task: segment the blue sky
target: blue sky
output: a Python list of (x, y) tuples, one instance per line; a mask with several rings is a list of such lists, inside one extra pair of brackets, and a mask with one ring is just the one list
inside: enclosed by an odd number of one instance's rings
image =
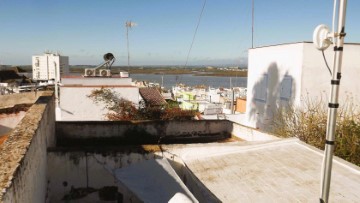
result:
[[(204, 0), (51, 0), (0, 0), (0, 64), (23, 65), (31, 64), (31, 55), (42, 54), (45, 50), (58, 51), (62, 54), (70, 57), (70, 65), (87, 64), (93, 65), (102, 62), (103, 53), (112, 52), (117, 60), (115, 65), (127, 65), (126, 29), (125, 22), (130, 19), (139, 25), (129, 31), (131, 65), (184, 65)], [(248, 47), (251, 47), (251, 0), (207, 0), (206, 5), (189, 60), (188, 65), (207, 65), (242, 64), (246, 60)], [(333, 0), (303, 0), (299, 1), (287, 0), (255, 0), (255, 26), (254, 45), (258, 46), (303, 41), (311, 41), (314, 28), (319, 24), (324, 23), (331, 26)], [(360, 1), (350, 0), (348, 4), (348, 9), (346, 27), (346, 42), (360, 42), (360, 30), (359, 26), (360, 12)]]

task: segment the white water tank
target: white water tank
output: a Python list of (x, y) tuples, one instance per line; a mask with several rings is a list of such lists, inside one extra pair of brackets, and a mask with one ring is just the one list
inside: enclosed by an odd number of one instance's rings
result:
[(120, 72), (120, 77), (123, 78), (128, 78), (129, 77), (129, 73), (127, 72)]

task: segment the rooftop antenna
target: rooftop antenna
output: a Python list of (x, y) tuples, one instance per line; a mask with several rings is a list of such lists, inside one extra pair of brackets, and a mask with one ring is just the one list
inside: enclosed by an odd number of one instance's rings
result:
[(252, 49), (254, 46), (254, 0), (252, 0)]
[(126, 21), (125, 25), (126, 27), (126, 33), (127, 43), (128, 59), (128, 67), (130, 67), (130, 56), (129, 45), (129, 41), (128, 34), (129, 28), (131, 29), (132, 27), (137, 26), (137, 23), (130, 21)]
[[(313, 34), (313, 40), (315, 47), (319, 50), (323, 51), (329, 47), (332, 42), (334, 45), (334, 55), (332, 75), (331, 83), (330, 100), (328, 105), (329, 109), (328, 110), (327, 125), (325, 145), (324, 156), (322, 168), (321, 181), (321, 192), (320, 203), (327, 203), (329, 198), (329, 193), (331, 180), (331, 176), (333, 156), (334, 149), (335, 137), (336, 120), (337, 110), (339, 106), (338, 99), (341, 75), (341, 71), (343, 51), (344, 38), (346, 34), (345, 31), (345, 20), (346, 14), (347, 0), (334, 0), (333, 21), (333, 29), (331, 33), (329, 29), (326, 25), (321, 25), (317, 26)], [(338, 16), (337, 28), (335, 32), (335, 23), (336, 9)], [(337, 1), (339, 1), (339, 5), (337, 8)]]

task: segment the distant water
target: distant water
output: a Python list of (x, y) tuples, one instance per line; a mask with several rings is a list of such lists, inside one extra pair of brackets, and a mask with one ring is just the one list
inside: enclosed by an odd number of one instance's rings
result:
[(231, 80), (232, 86), (243, 87), (247, 87), (247, 77), (228, 77), (208, 76), (195, 76), (191, 74), (173, 75), (148, 74), (131, 74), (130, 77), (134, 80), (141, 81), (145, 81), (157, 83), (161, 85), (162, 81), (162, 75), (163, 77), (163, 84), (165, 88), (169, 89), (174, 86), (178, 83), (182, 83), (189, 86), (202, 85), (210, 86), (216, 88), (220, 87), (229, 88), (230, 84), (230, 78)]

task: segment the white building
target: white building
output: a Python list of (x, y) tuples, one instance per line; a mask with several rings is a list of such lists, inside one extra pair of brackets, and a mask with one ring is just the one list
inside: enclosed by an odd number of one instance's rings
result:
[(121, 97), (130, 101), (137, 105), (140, 101), (139, 88), (132, 85), (132, 78), (108, 77), (80, 77), (69, 76), (61, 78), (60, 95), (60, 102), (59, 107), (60, 112), (55, 112), (61, 115), (56, 115), (58, 120), (67, 121), (94, 121), (107, 120), (105, 115), (108, 111), (103, 103), (95, 103), (92, 99), (88, 97), (92, 91), (96, 89), (107, 88), (112, 90), (117, 93)]
[[(304, 105), (304, 99), (318, 100), (322, 99), (325, 105), (328, 101), (328, 97), (330, 93), (330, 84), (331, 76), (327, 68), (321, 52), (316, 49), (312, 42), (301, 42), (297, 43), (285, 44), (254, 48), (249, 50), (248, 67), (247, 97), (246, 118), (245, 124), (257, 128), (263, 129), (270, 124), (277, 110), (280, 106), (293, 105), (300, 107)], [(340, 106), (343, 101), (353, 98), (354, 103), (360, 100), (360, 82), (359, 78), (360, 74), (360, 44), (345, 44), (344, 47), (342, 73), (339, 96)], [(331, 70), (333, 65), (333, 59), (334, 51), (330, 48), (325, 51), (326, 58)]]
[(40, 55), (32, 56), (33, 80), (35, 80), (46, 81), (57, 78), (57, 82), (58, 80), (59, 82), (61, 75), (67, 75), (69, 72), (69, 57), (67, 56), (60, 56), (59, 54), (49, 53), (45, 53), (44, 55)]

